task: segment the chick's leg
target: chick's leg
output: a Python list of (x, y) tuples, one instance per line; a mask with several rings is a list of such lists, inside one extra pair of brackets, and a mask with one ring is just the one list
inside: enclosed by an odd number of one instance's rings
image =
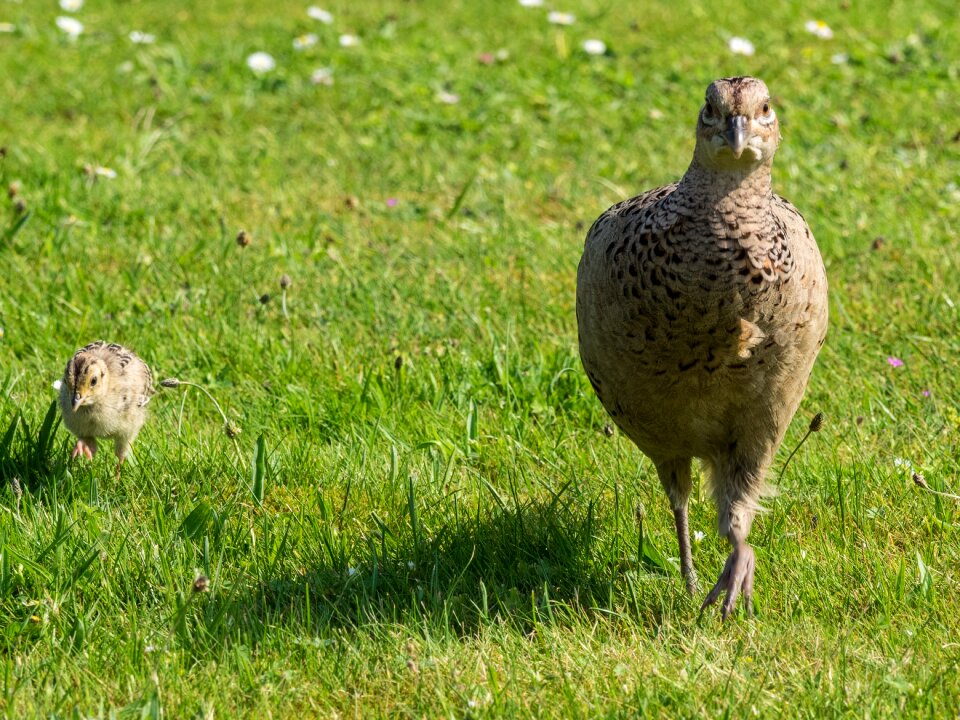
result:
[(97, 451), (97, 441), (93, 438), (79, 438), (71, 454), (71, 460), (81, 456), (92, 460)]
[(677, 535), (682, 575), (685, 581), (687, 591), (692, 597), (697, 591), (697, 575), (693, 565), (688, 522), (688, 500), (691, 489), (691, 458), (682, 458), (656, 464), (659, 478), (670, 499), (673, 510)]

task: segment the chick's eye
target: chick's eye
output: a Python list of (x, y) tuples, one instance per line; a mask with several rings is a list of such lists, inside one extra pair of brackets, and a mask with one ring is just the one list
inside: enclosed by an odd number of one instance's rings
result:
[(765, 115), (769, 114), (770, 110), (770, 107), (768, 103), (765, 103), (762, 108), (762, 113)]
[(93, 377), (91, 381), (91, 386), (95, 386), (97, 383), (98, 379), (97, 377)]

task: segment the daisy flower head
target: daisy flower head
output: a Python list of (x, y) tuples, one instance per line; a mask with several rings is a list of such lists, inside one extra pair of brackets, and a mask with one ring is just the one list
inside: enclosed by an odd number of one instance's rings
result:
[(150, 44), (154, 43), (156, 39), (155, 35), (135, 30), (129, 33), (129, 40), (135, 44)]
[(73, 17), (65, 16), (58, 16), (55, 21), (56, 26), (67, 35), (69, 39), (74, 40), (83, 33), (84, 27), (82, 23)]
[(255, 74), (261, 74), (269, 72), (275, 69), (276, 65), (274, 58), (268, 53), (261, 51), (250, 54), (247, 58), (247, 65)]
[(5, 22), (0, 22), (0, 33), (15, 33), (16, 27), (13, 23)]
[(805, 24), (806, 31), (822, 39), (833, 39), (833, 31), (826, 23), (820, 20), (808, 20)]
[(310, 18), (326, 24), (332, 24), (334, 19), (333, 15), (328, 11), (316, 6), (311, 6), (307, 8), (307, 14)]
[(85, 0), (59, 0), (59, 5), (61, 9), (67, 12), (77, 12), (82, 9)]
[(316, 45), (318, 41), (318, 36), (312, 32), (295, 37), (293, 40), (293, 46), (296, 51), (301, 51)]
[(315, 85), (331, 86), (334, 84), (333, 69), (328, 67), (320, 68), (313, 71), (311, 75), (311, 83)]
[(519, 0), (519, 4), (524, 7), (542, 7), (544, 4), (544, 0)]
[(583, 42), (583, 49), (587, 54), (597, 56), (605, 55), (607, 52), (607, 46), (602, 40), (596, 39), (588, 39)]
[(436, 96), (437, 101), (443, 104), (453, 105), (460, 102), (460, 96), (454, 93), (446, 91), (439, 91)]
[(114, 169), (100, 165), (96, 165), (93, 169), (93, 174), (99, 177), (110, 179), (114, 179), (117, 177), (117, 173)]
[(552, 11), (548, 13), (548, 22), (552, 24), (563, 25), (572, 25), (575, 21), (575, 16), (571, 13), (556, 11)]
[(350, 34), (342, 34), (339, 38), (339, 43), (341, 47), (347, 48), (352, 47), (356, 47), (360, 45), (360, 38), (354, 35)]
[(729, 39), (728, 46), (731, 52), (742, 55), (751, 56), (755, 54), (755, 47), (750, 41), (744, 38), (735, 36)]

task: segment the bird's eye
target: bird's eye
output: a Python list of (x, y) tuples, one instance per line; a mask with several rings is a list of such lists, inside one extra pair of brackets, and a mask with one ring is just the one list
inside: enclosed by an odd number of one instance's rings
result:
[(90, 384), (92, 385), (90, 386), (95, 386), (97, 383), (98, 379), (97, 377), (93, 377)]
[(705, 101), (705, 105), (702, 113), (704, 121), (709, 124), (715, 124), (718, 118), (718, 114), (716, 110), (709, 101)]
[(769, 114), (770, 108), (769, 104), (765, 102), (762, 109), (762, 113), (765, 115)]

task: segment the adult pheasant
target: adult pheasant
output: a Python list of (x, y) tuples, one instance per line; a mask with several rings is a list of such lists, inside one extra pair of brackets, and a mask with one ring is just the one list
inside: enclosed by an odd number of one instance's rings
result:
[(581, 360), (599, 399), (622, 431), (652, 460), (673, 507), (680, 551), (681, 569), (691, 595), (697, 586), (690, 548), (687, 513), (692, 457), (701, 459), (717, 509), (719, 530), (733, 548), (717, 583), (703, 601), (701, 611), (726, 591), (721, 613), (724, 619), (732, 612), (741, 591), (749, 613), (756, 556), (746, 541), (764, 489), (764, 477), (801, 399), (827, 328), (827, 283), (823, 263), (811, 231), (797, 209), (771, 190), (771, 165), (780, 140), (779, 124), (766, 85), (754, 77), (716, 79), (707, 89), (697, 125), (696, 146), (691, 164), (680, 182), (654, 189), (611, 207), (596, 220), (588, 234), (577, 277), (577, 311)]

